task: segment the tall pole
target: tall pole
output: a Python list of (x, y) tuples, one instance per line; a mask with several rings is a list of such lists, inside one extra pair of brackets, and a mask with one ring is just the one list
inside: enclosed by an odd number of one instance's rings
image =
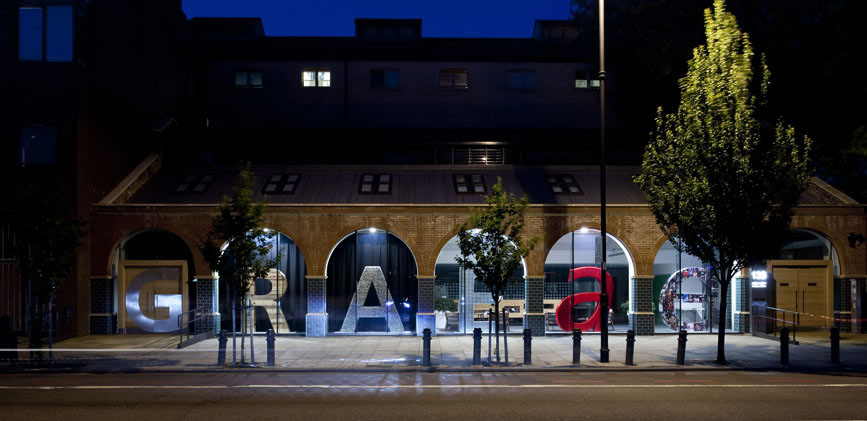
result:
[(609, 316), (607, 282), (607, 244), (606, 215), (606, 151), (605, 147), (606, 133), (606, 109), (605, 105), (606, 85), (604, 38), (604, 0), (599, 0), (599, 39), (600, 65), (599, 69), (600, 89), (600, 188), (601, 214), (601, 246), (602, 250), (601, 271), (601, 292), (600, 296), (601, 336), (600, 362), (609, 362), (608, 333), (608, 320)]

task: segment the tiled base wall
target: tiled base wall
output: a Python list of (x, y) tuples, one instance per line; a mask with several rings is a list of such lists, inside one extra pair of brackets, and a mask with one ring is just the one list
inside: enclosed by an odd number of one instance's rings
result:
[(107, 335), (116, 334), (117, 318), (116, 314), (110, 314), (106, 315), (90, 315), (90, 334), (95, 335)]
[(311, 337), (322, 337), (326, 336), (328, 325), (328, 314), (307, 314), (306, 319), (306, 336)]
[(531, 336), (545, 336), (545, 315), (524, 315), (524, 328), (531, 330)]
[(416, 319), (416, 328), (417, 336), (423, 336), (423, 332), (425, 328), (431, 329), (431, 335), (436, 337), (436, 315), (427, 315), (417, 314)]

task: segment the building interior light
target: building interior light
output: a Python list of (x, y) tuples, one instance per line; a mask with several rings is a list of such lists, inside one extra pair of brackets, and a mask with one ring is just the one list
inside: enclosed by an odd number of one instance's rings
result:
[(585, 234), (589, 231), (587, 227), (581, 227), (579, 230), (579, 231), (581, 234)]

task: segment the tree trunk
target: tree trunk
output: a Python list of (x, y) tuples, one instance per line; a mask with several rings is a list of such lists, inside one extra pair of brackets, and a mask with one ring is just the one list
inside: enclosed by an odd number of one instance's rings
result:
[(496, 351), (497, 363), (500, 364), (499, 343), (499, 299), (495, 299), (495, 329), (494, 327), (495, 332), (495, 341)]
[(725, 333), (726, 325), (727, 295), (730, 279), (723, 280), (720, 280), (720, 294), (719, 298), (720, 302), (720, 311), (718, 317), (718, 341), (717, 356), (716, 363), (723, 365), (727, 364), (725, 356)]

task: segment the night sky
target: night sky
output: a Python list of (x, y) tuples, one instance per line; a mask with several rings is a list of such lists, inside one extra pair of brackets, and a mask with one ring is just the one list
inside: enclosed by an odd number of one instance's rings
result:
[(354, 18), (423, 18), (422, 34), (427, 37), (512, 37), (525, 38), (531, 36), (535, 19), (565, 19), (569, 17), (569, 0), (444, 0), (434, 1), (412, 0), (230, 0), (183, 0), (183, 9), (188, 18), (199, 17), (262, 17), (267, 36), (354, 36)]

